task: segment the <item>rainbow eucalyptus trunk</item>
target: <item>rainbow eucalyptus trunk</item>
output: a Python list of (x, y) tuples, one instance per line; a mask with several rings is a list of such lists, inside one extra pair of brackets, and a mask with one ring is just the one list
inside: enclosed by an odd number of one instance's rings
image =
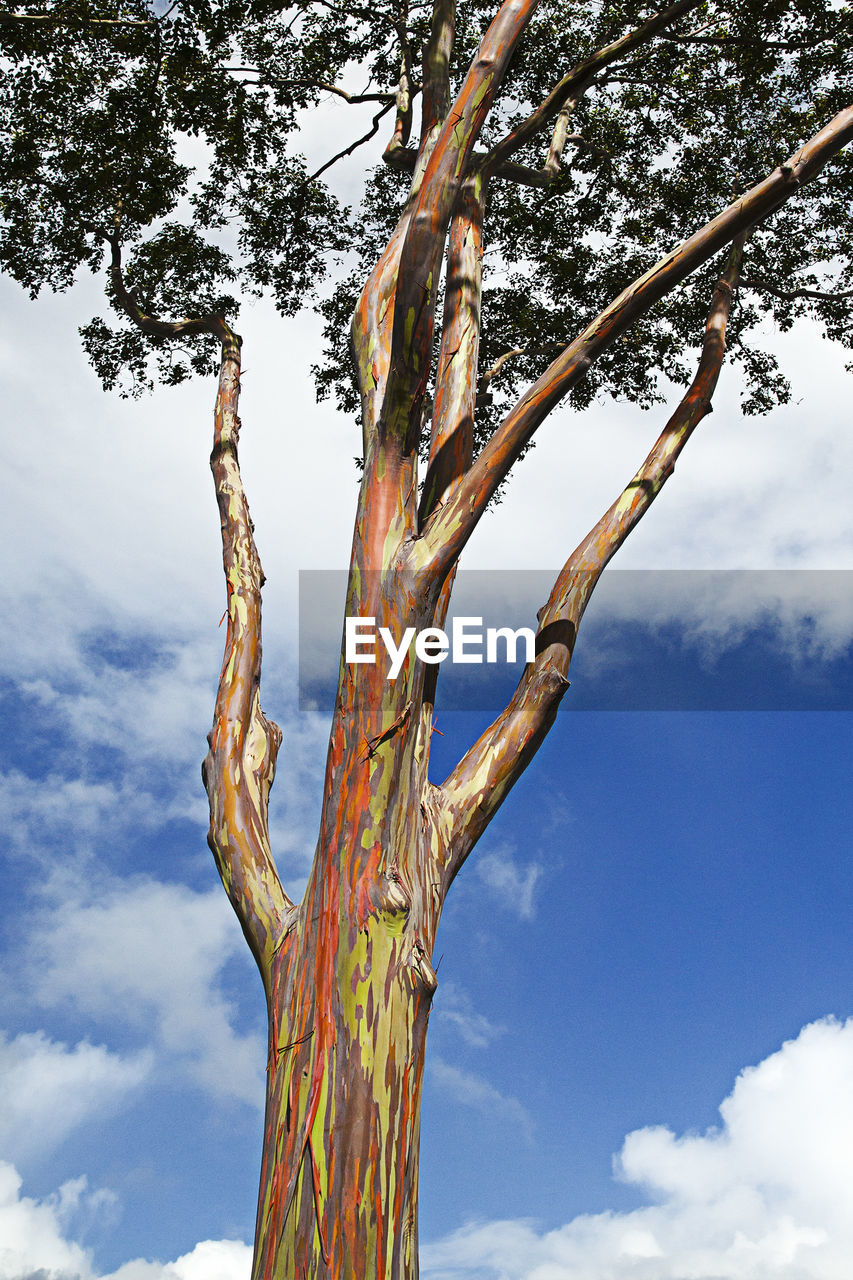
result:
[[(536, 0), (503, 0), (452, 102), (448, 71), (454, 36), (455, 0), (435, 0), (421, 76), (421, 134), (410, 147), (412, 86), (408, 51), (404, 54), (395, 128), (385, 159), (412, 174), (410, 193), (395, 230), (365, 285), (353, 318), (351, 339), (361, 394), (364, 465), (351, 554), (346, 614), (389, 629), (393, 638), (443, 625), (460, 556), (490, 500), (551, 410), (635, 321), (721, 249), (730, 255), (712, 296), (695, 380), (633, 478), (567, 560), (538, 616), (536, 652), (509, 703), (438, 787), (428, 777), (437, 670), (408, 650), (393, 680), (382, 664), (341, 663), (328, 755), (318, 841), (308, 885), (299, 905), (282, 888), (270, 847), (266, 808), (282, 733), (260, 710), (262, 572), (237, 461), (241, 341), (218, 312), (171, 321), (146, 314), (123, 278), (119, 230), (110, 238), (112, 299), (136, 326), (157, 341), (212, 334), (222, 347), (212, 466), (221, 522), (228, 628), (204, 778), (210, 805), (209, 841), (219, 872), (262, 975), (269, 1017), (266, 1118), (252, 1280), (416, 1280), (419, 1115), (428, 1017), (437, 982), (431, 957), (445, 896), (456, 874), (550, 728), (564, 693), (578, 627), (599, 575), (661, 490), (693, 430), (708, 412), (724, 355), (725, 334), (747, 234), (801, 189), (853, 135), (853, 107), (842, 111), (786, 161), (625, 288), (555, 359), (512, 407), (475, 456), (484, 213), (489, 183), (505, 180), (544, 190), (558, 181), (570, 117), (592, 86), (605, 81), (615, 63), (697, 6), (699, 0), (680, 0), (563, 74), (542, 103), (486, 152), (474, 149), (517, 46), (536, 9)], [(547, 127), (552, 134), (544, 168), (535, 171), (513, 160)], [(509, 350), (478, 378), (482, 390), (521, 350)], [(436, 312), (443, 266), (445, 302), (433, 371)]]
[[(436, 982), (431, 957), (443, 894), (441, 844), (429, 811), (421, 726), (411, 711), (417, 697), (417, 676), (410, 662), (393, 683), (380, 666), (344, 667), (331, 736), (320, 837), (307, 892), (273, 959), (270, 988), (271, 1032), (265, 1136), (257, 1235), (256, 1276), (417, 1277), (417, 1212), (419, 1113), (427, 1022)], [(360, 616), (374, 616), (378, 601), (358, 605)]]
[[(269, 1015), (266, 1118), (256, 1236), (254, 1280), (373, 1280), (415, 1280), (418, 1274), (417, 1227), (419, 1114), (428, 1016), (437, 983), (431, 957), (445, 894), (464, 859), (549, 728), (561, 699), (577, 626), (598, 575), (664, 483), (692, 430), (708, 410), (724, 350), (724, 332), (742, 251), (739, 243), (714, 294), (697, 378), (637, 475), (570, 558), (541, 614), (538, 656), (526, 669), (512, 702), (439, 788), (427, 780), (435, 680), (410, 649), (393, 681), (383, 664), (342, 664), (330, 738), (319, 839), (309, 883), (298, 907), (282, 891), (269, 848), (266, 805), (281, 733), (260, 711), (260, 594), (263, 581), (237, 461), (240, 344), (235, 335), (225, 332), (212, 464), (220, 508), (228, 599), (228, 632), (216, 711), (204, 773), (211, 806), (210, 847), (264, 979)], [(405, 515), (414, 508), (402, 473), (368, 459), (355, 533), (347, 613), (389, 628), (397, 642), (407, 626), (422, 631), (445, 615), (450, 584), (421, 562), (420, 540), (411, 536)], [(456, 452), (461, 468), (470, 465), (470, 415), (475, 385), (456, 368), (443, 393), (460, 438), (433, 432), (442, 465), (432, 492), (445, 493), (447, 457)], [(466, 247), (477, 247), (480, 207), (470, 190), (459, 205), (469, 230), (453, 229), (448, 279), (476, 283)], [(377, 511), (387, 536), (376, 538)]]
[[(209, 840), (224, 884), (261, 972), (269, 1015), (268, 1084), (253, 1280), (416, 1280), (419, 1117), (427, 1026), (436, 980), (431, 956), (442, 908), (450, 883), (552, 725), (563, 696), (579, 623), (600, 573), (661, 490), (693, 430), (709, 410), (725, 349), (725, 334), (748, 228), (784, 202), (853, 134), (853, 110), (842, 113), (788, 161), (627, 288), (557, 357), (473, 458), (477, 387), (484, 207), (489, 179), (518, 170), (508, 160), (542, 123), (558, 113), (545, 177), (557, 173), (568, 113), (601, 70), (696, 3), (683, 0), (564, 76), (547, 105), (484, 156), (472, 150), (513, 52), (535, 8), (535, 0), (504, 0), (453, 103), (446, 70), (453, 33), (453, 0), (436, 0), (422, 79), (422, 133), (417, 151), (406, 148), (411, 120), (408, 96), (401, 94), (389, 161), (410, 164), (414, 179), (399, 224), (363, 290), (353, 321), (352, 344), (361, 389), (364, 465), (352, 549), (345, 614), (388, 628), (397, 644), (405, 632), (443, 625), (458, 558), (494, 492), (551, 408), (633, 321), (723, 246), (731, 252), (713, 293), (695, 381), (631, 481), (568, 559), (539, 615), (536, 651), (509, 704), (438, 787), (428, 777), (437, 667), (423, 665), (410, 646), (393, 680), (383, 664), (341, 662), (328, 754), (318, 843), (306, 892), (298, 906), (283, 891), (270, 849), (266, 806), (282, 734), (260, 709), (262, 573), (238, 466), (240, 341), (220, 316), (179, 323), (201, 325), (220, 339), (222, 355), (212, 466), (220, 512), (228, 599), (226, 647), (204, 775), (211, 812)], [(143, 315), (123, 286), (117, 252), (114, 256), (115, 296), (139, 325), (161, 335), (168, 326)], [(446, 247), (445, 304), (430, 407), (429, 386), (439, 279)], [(419, 479), (418, 452), (429, 434), (428, 463)]]

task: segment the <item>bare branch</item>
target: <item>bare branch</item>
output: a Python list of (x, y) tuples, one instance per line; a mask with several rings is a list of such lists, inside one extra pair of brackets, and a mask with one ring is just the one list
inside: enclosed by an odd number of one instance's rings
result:
[(240, 473), (237, 450), (240, 424), (237, 414), (240, 380), (240, 338), (221, 323), (222, 356), (211, 462), (222, 528), (223, 560), (228, 596), (228, 628), (208, 754), (201, 769), (210, 804), (209, 843), (224, 885), (267, 985), (269, 981), (272, 959), (293, 908), (280, 883), (270, 849), (267, 808), (281, 736), (279, 728), (262, 714), (259, 698), (261, 667), (261, 590), (264, 580)]
[(677, 458), (698, 423), (709, 413), (725, 352), (725, 333), (742, 258), (743, 236), (733, 245), (725, 273), (715, 286), (696, 377), (644, 462), (627, 487), (571, 555), (556, 582), (546, 605), (539, 612), (535, 661), (527, 667), (507, 708), (478, 740), (440, 788), (445, 810), (451, 814), (450, 854), (443, 870), (444, 892), (468, 854), (535, 753), (553, 723), (568, 683), (568, 672), (579, 626), (587, 604), (604, 568), (650, 506), (673, 471)]
[(489, 501), (543, 420), (574, 384), (584, 377), (590, 366), (626, 329), (703, 263), (745, 230), (769, 217), (815, 175), (853, 136), (853, 108), (847, 108), (834, 118), (799, 151), (624, 290), (562, 353), (516, 404), (483, 449), (452, 498), (432, 518), (412, 553), (422, 571), (443, 575), (457, 559)]
[(221, 520), (224, 568), (228, 593), (228, 631), (208, 752), (202, 770), (211, 812), (208, 840), (224, 885), (267, 985), (272, 958), (293, 907), (280, 884), (270, 849), (267, 808), (281, 736), (279, 728), (265, 717), (258, 702), (261, 670), (261, 589), (264, 580), (238, 464), (240, 360), (241, 340), (218, 314), (170, 322), (146, 315), (124, 284), (118, 237), (111, 239), (111, 282), (115, 299), (135, 325), (149, 335), (173, 338), (206, 331), (220, 339), (222, 352), (211, 463)]
[(225, 66), (222, 70), (231, 73), (253, 74), (259, 77), (259, 84), (271, 87), (300, 87), (311, 88), (337, 96), (352, 106), (370, 102), (394, 103), (395, 94), (388, 92), (379, 92), (352, 94), (331, 83), (309, 79), (290, 78), (271, 76), (257, 68), (249, 66)]
[(853, 298), (853, 290), (837, 291), (824, 291), (806, 288), (797, 288), (788, 290), (780, 288), (763, 279), (757, 278), (748, 279), (744, 278), (740, 282), (742, 286), (758, 292), (766, 293), (784, 300), (807, 299), (832, 301)]
[(394, 106), (394, 100), (391, 99), (377, 111), (373, 118), (372, 125), (368, 131), (348, 146), (339, 152), (326, 162), (307, 179), (308, 183), (315, 180), (340, 160), (350, 155), (361, 146), (368, 142), (378, 133), (380, 121)]
[(677, 0), (677, 2), (653, 17), (634, 31), (597, 51), (594, 55), (568, 72), (551, 91), (541, 105), (495, 146), (489, 154), (489, 168), (493, 169), (505, 162), (513, 153), (530, 140), (572, 100), (577, 102), (603, 71), (624, 54), (648, 42), (659, 32), (683, 14), (698, 6), (701, 0)]
[(488, 369), (484, 371), (479, 380), (477, 394), (479, 400), (489, 395), (489, 387), (504, 367), (510, 360), (526, 355), (532, 356), (553, 354), (562, 349), (560, 344), (553, 343), (537, 347), (519, 347), (504, 351)]
[(84, 15), (72, 14), (32, 14), (6, 11), (0, 13), (0, 22), (23, 21), (27, 22), (77, 25), (99, 27), (110, 27), (114, 26), (131, 27), (152, 27), (158, 25), (158, 19), (115, 19), (91, 18)]

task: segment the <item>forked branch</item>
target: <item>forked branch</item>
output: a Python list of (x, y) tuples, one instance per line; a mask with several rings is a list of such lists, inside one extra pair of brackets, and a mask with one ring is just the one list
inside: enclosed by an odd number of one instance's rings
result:
[(698, 7), (700, 0), (680, 0), (653, 17), (632, 32), (604, 47), (563, 76), (539, 106), (491, 150), (488, 159), (489, 172), (492, 172), (557, 116), (571, 100), (578, 101), (604, 70), (622, 56), (647, 43), (658, 33), (691, 9)]
[(534, 755), (554, 721), (561, 700), (568, 687), (568, 673), (578, 629), (587, 604), (603, 570), (657, 496), (673, 470), (678, 457), (697, 424), (709, 413), (725, 352), (725, 334), (742, 260), (743, 236), (733, 246), (725, 272), (715, 288), (707, 320), (701, 356), (693, 382), (636, 475), (568, 559), (553, 588), (547, 604), (539, 611), (535, 661), (527, 666), (507, 708), (472, 747), (440, 789), (451, 818), (450, 856), (443, 871), (446, 888), (508, 793)]
[(561, 354), (526, 392), (496, 430), (449, 501), (433, 515), (414, 551), (419, 569), (428, 574), (444, 574), (454, 565), (493, 495), (541, 423), (605, 350), (650, 308), (734, 238), (769, 217), (813, 177), (853, 136), (853, 108), (844, 109), (789, 159), (626, 288)]
[(389, 438), (395, 439), (405, 454), (411, 453), (420, 434), (423, 399), (430, 371), (438, 279), (448, 226), (466, 166), (517, 45), (535, 11), (539, 0), (505, 0), (485, 33), (460, 90), (444, 122), (431, 153), (402, 244), (394, 309), (389, 380), (384, 424)]

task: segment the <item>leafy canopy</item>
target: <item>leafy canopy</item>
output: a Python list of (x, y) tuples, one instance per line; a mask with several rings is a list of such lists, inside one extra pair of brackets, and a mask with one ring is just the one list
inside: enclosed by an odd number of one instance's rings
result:
[[(66, 289), (83, 266), (97, 273), (120, 258), (124, 281), (143, 314), (173, 317), (217, 313), (236, 321), (241, 297), (268, 291), (287, 315), (313, 299), (336, 258), (343, 262), (343, 279), (318, 299), (327, 323), (328, 351), (317, 373), (319, 390), (354, 411), (358, 400), (343, 333), (362, 282), (385, 245), (409, 190), (409, 121), (399, 94), (402, 70), (417, 112), (421, 57), (429, 32), (431, 4), (384, 0), (368, 5), (320, 0), (284, 5), (255, 0), (25, 0), (0, 11), (4, 88), (0, 103), (0, 263), (29, 292)], [(853, 17), (833, 0), (708, 0), (602, 71), (575, 105), (561, 162), (546, 184), (540, 181), (553, 123), (525, 142), (491, 181), (486, 219), (481, 367), (480, 440), (515, 390), (525, 384), (629, 282), (786, 157), (850, 100)], [(842, 152), (821, 176), (754, 233), (746, 252), (742, 303), (733, 317), (729, 339), (746, 375), (745, 411), (760, 411), (789, 396), (788, 384), (760, 339), (767, 313), (782, 330), (811, 313), (831, 338), (852, 345), (851, 157)], [(483, 132), (476, 154), (493, 147), (531, 113), (563, 75), (597, 49), (640, 25), (655, 9), (632, 1), (544, 0), (528, 30)], [(686, 350), (700, 340), (715, 262), (660, 303), (607, 353), (570, 395), (577, 406), (604, 392), (648, 406), (661, 396), (661, 379), (687, 380)], [(81, 330), (88, 355), (105, 385), (130, 393), (213, 369), (218, 352), (209, 332), (183, 334), (176, 341), (130, 323), (106, 273), (111, 319), (97, 318)], [(300, 130), (313, 106), (330, 99), (340, 110), (332, 144), (343, 153), (368, 132), (364, 155), (372, 160), (399, 115), (403, 138), (373, 170), (357, 213), (343, 208), (333, 189), (335, 167), (314, 174), (300, 151)], [(494, 0), (459, 0), (451, 73), (457, 85), (495, 8)]]

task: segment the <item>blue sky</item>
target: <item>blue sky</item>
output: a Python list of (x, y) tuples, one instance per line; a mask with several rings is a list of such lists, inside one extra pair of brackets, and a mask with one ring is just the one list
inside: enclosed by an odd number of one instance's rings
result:
[[(852, 452), (840, 358), (804, 330), (777, 339), (795, 378), (796, 403), (765, 421), (741, 420), (730, 380), (657, 505), (619, 558), (638, 586), (630, 602), (582, 630), (572, 688), (556, 728), (456, 883), (439, 936), (440, 984), (430, 1030), (422, 1160), (422, 1267), (429, 1280), (672, 1280), (687, 1274), (736, 1280), (841, 1280), (853, 1245), (853, 1011), (848, 972), (851, 905), (847, 799), (852, 726), (849, 706), (853, 625), (847, 580), (817, 571), (853, 569)], [(4, 503), (8, 565), (1, 788), (7, 896), (0, 957), (0, 1280), (46, 1272), (88, 1280), (238, 1280), (246, 1274), (258, 1170), (264, 1054), (261, 988), (211, 863), (199, 774), (222, 644), (218, 524), (207, 466), (212, 389), (186, 387), (131, 406), (101, 395), (76, 346), (75, 329), (100, 303), (86, 281), (70, 297), (32, 305), (4, 285), (0, 370), (6, 394), (10, 484)], [(316, 327), (276, 320), (260, 305), (244, 317), (243, 465), (267, 576), (264, 705), (286, 730), (271, 823), (284, 879), (297, 892), (313, 846), (325, 734), (323, 715), (296, 711), (296, 574), (347, 562), (358, 429), (313, 404), (309, 375)], [(624, 407), (599, 406), (581, 418), (556, 417), (466, 557), (467, 568), (530, 570), (558, 563), (631, 475), (660, 422)], [(793, 597), (760, 573), (744, 595), (718, 587), (678, 613), (645, 596), (642, 570), (811, 570)], [(686, 689), (728, 682), (727, 711), (635, 711), (628, 691), (662, 668)], [(433, 752), (437, 778), (487, 722), (484, 712), (444, 712)], [(759, 686), (782, 705), (813, 709), (750, 712)]]

